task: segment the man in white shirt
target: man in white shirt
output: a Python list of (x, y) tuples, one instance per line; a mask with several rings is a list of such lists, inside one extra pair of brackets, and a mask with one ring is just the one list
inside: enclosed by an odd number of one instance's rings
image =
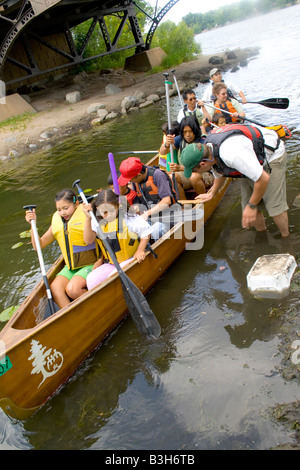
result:
[(262, 199), (270, 217), (272, 217), (283, 238), (288, 237), (289, 233), (286, 194), (286, 181), (285, 177), (286, 165), (286, 155), (284, 143), (278, 137), (277, 132), (256, 126), (244, 126), (259, 129), (264, 137), (264, 144), (272, 148), (265, 148), (266, 159), (263, 166), (259, 161), (258, 157), (253, 145), (254, 140), (242, 133), (231, 133), (234, 128), (243, 128), (243, 125), (233, 124), (227, 132), (223, 129), (219, 134), (228, 132), (226, 139), (221, 142), (219, 146), (216, 144), (218, 133), (210, 134), (206, 140), (207, 144), (191, 144), (184, 149), (181, 161), (185, 168), (184, 176), (189, 177), (193, 171), (202, 173), (212, 169), (215, 179), (212, 188), (206, 193), (195, 197), (203, 202), (211, 200), (217, 193), (223, 184), (222, 176), (229, 176), (236, 171), (245, 177), (240, 179), (241, 183), (242, 209), (242, 227), (247, 229), (253, 226), (259, 231), (266, 231), (266, 226), (264, 217), (258, 206)]
[(202, 126), (203, 117), (204, 118), (210, 119), (210, 115), (204, 106), (204, 103), (196, 98), (195, 92), (191, 89), (187, 89), (189, 90), (184, 91), (182, 95), (185, 104), (184, 109), (180, 110), (177, 117), (177, 121), (180, 123), (183, 118), (187, 116), (191, 115), (195, 116), (198, 120), (200, 127)]
[[(205, 90), (202, 99), (203, 102), (210, 102), (214, 101), (214, 98), (212, 93), (212, 89), (215, 83), (223, 81), (222, 78), (222, 74), (219, 68), (213, 68), (210, 72), (210, 76), (211, 82)], [(236, 85), (230, 81), (226, 81), (226, 85), (228, 90), (229, 90), (229, 97), (234, 97), (238, 95), (241, 99), (242, 100), (242, 104), (246, 104), (247, 102), (246, 98), (244, 94), (237, 85)]]

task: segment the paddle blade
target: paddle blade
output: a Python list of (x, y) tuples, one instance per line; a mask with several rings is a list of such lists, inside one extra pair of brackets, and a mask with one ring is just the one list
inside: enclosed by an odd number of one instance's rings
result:
[(151, 338), (156, 339), (160, 336), (161, 332), (161, 328), (158, 322), (145, 297), (142, 293), (137, 287), (128, 277), (125, 273), (119, 273), (125, 300), (130, 314), (140, 334), (144, 335)]
[(285, 98), (272, 98), (274, 99), (270, 99), (264, 100), (263, 104), (268, 107), (272, 108), (283, 109), (287, 109), (289, 105), (289, 99)]
[(270, 108), (277, 109), (287, 109), (289, 105), (289, 99), (287, 98), (269, 98), (271, 99), (266, 99), (261, 101), (255, 102), (248, 101), (250, 102), (248, 103), (253, 103), (262, 105)]

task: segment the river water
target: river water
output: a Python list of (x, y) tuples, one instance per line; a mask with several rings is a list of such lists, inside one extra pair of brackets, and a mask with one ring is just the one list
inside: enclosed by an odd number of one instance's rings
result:
[[(254, 231), (243, 231), (240, 225), (241, 214), (238, 185), (234, 183), (220, 206), (206, 227), (204, 248), (199, 252), (187, 251), (163, 277), (148, 296), (148, 300), (162, 327), (162, 335), (156, 342), (148, 342), (140, 336), (130, 318), (89, 358), (62, 389), (40, 410), (25, 422), (12, 421), (0, 409), (0, 449), (21, 449), (170, 450), (191, 451), (206, 449), (268, 449), (295, 443), (295, 432), (291, 425), (282, 423), (275, 418), (275, 407), (289, 405), (299, 400), (299, 377), (295, 374), (288, 377), (283, 373), (284, 366), (293, 367), (285, 351), (297, 337), (298, 329), (293, 330), (299, 310), (299, 283), (293, 283), (290, 294), (282, 300), (256, 300), (247, 291), (246, 275), (260, 254), (285, 252), (273, 223), (268, 218), (269, 240), (263, 244), (256, 244)], [(24, 220), (23, 204), (37, 204), (39, 233), (47, 230), (54, 208), (53, 197), (58, 190), (69, 186), (80, 177), (82, 186), (93, 191), (105, 185), (109, 171), (107, 153), (113, 151), (117, 164), (122, 160), (115, 152), (125, 150), (155, 150), (161, 143), (161, 125), (166, 119), (165, 103), (161, 102), (150, 108), (71, 139), (50, 151), (23, 157), (2, 167), (0, 178), (0, 310), (20, 303), (40, 278), (39, 263), (26, 238), (20, 239), (19, 234), (29, 228)], [(286, 110), (273, 110), (257, 105), (246, 105), (247, 116), (267, 125), (284, 124), (292, 131), (292, 138), (286, 141), (288, 153), (288, 195), (292, 250), (296, 257), (300, 247), (300, 225), (299, 208), (292, 204), (299, 191), (299, 151), (300, 125), (299, 110), (300, 98), (298, 72), (300, 68), (300, 59), (296, 46), (299, 42), (300, 5), (198, 35), (204, 53), (215, 53), (227, 48), (260, 46), (260, 54), (233, 74), (227, 72), (224, 77), (239, 84), (248, 98), (256, 101), (271, 97), (289, 97), (291, 106)], [(43, 251), (47, 269), (59, 253), (55, 244)], [(180, 102), (175, 97), (172, 101), (172, 118), (176, 117)], [(289, 324), (294, 333), (286, 339)], [(10, 247), (20, 242), (24, 244), (15, 250)], [(196, 89), (200, 97), (203, 86)]]

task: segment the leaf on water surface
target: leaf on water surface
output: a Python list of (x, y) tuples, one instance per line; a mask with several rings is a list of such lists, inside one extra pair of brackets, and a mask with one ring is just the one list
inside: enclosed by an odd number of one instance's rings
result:
[(29, 229), (29, 230), (21, 232), (19, 235), (20, 238), (27, 238), (31, 237), (31, 229)]
[(23, 242), (20, 242), (16, 244), (11, 247), (11, 249), (15, 249), (23, 245)]
[(0, 322), (7, 322), (12, 316), (19, 307), (20, 306), (13, 306), (6, 308), (0, 315)]

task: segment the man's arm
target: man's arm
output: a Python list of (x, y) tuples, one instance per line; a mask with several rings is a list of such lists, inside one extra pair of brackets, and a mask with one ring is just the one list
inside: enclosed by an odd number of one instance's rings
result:
[(266, 191), (270, 177), (268, 173), (264, 169), (259, 179), (254, 183), (253, 191), (248, 203), (245, 208), (242, 215), (242, 228), (248, 228), (254, 224), (256, 220), (257, 216), (257, 208), (252, 206), (257, 206), (263, 197)]

